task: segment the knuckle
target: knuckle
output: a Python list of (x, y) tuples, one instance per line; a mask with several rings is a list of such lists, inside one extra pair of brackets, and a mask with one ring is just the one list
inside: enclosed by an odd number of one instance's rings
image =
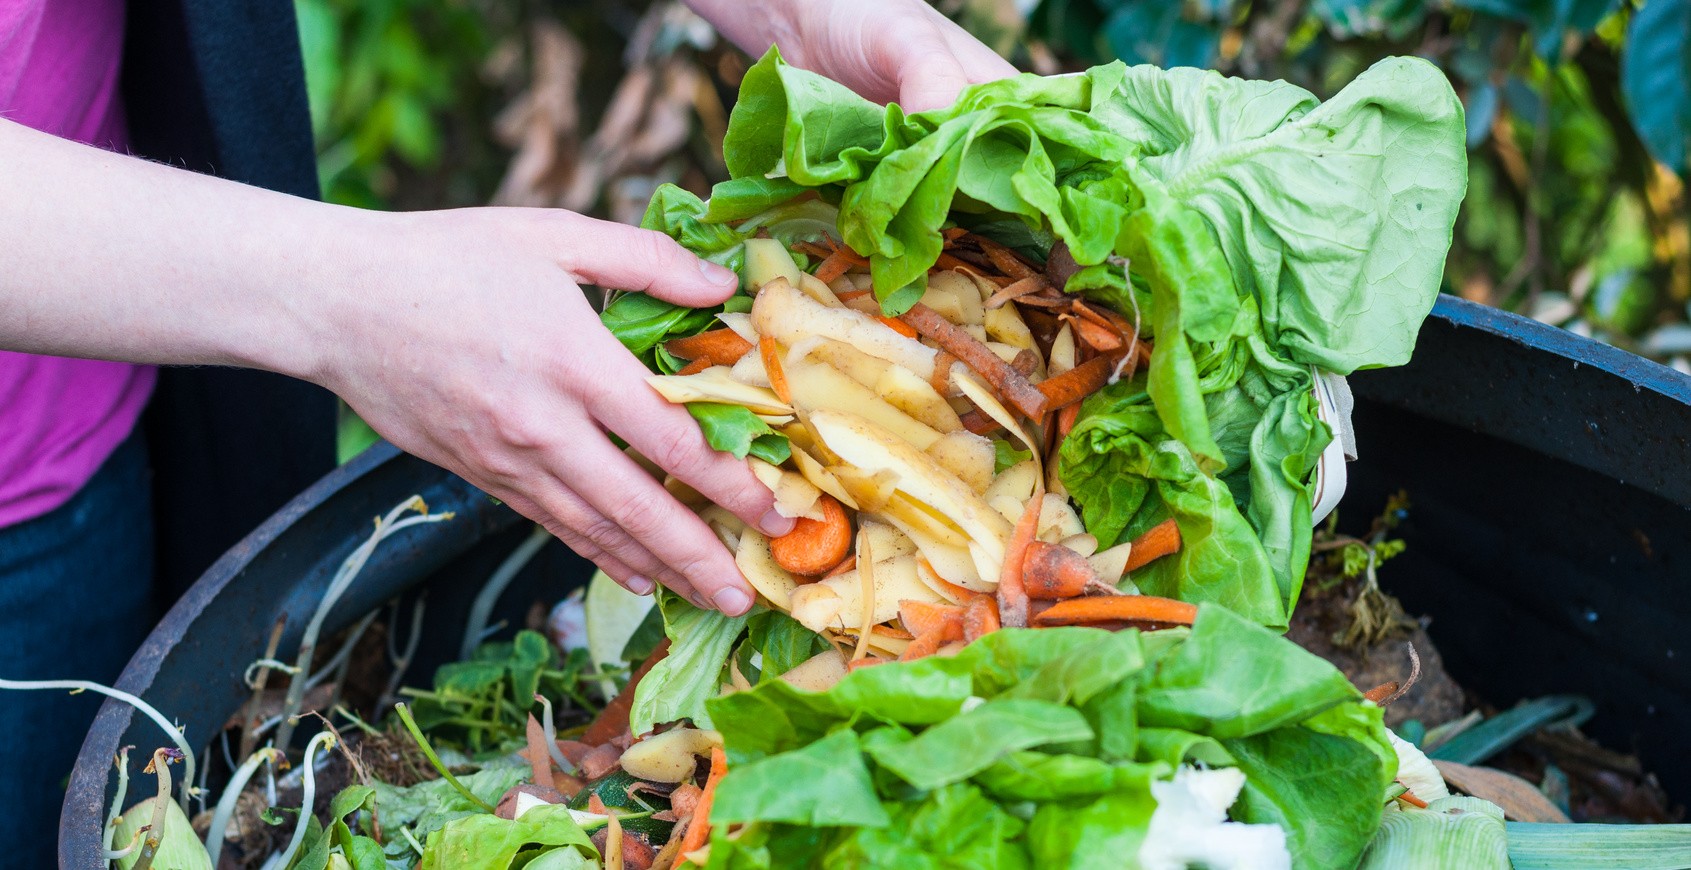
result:
[(690, 483), (701, 482), (703, 477), (713, 468), (716, 460), (696, 429), (690, 430), (677, 427), (667, 429), (659, 434), (647, 458), (677, 477)]
[(616, 522), (621, 530), (636, 540), (650, 540), (667, 531), (674, 525), (671, 521), (672, 508), (675, 503), (664, 491), (655, 487), (642, 486), (629, 493), (620, 501), (615, 510)]

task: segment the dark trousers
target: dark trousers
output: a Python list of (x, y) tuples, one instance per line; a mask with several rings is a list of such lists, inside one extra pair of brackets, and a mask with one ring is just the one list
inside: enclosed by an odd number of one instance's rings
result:
[[(47, 515), (0, 530), (0, 676), (18, 680), (82, 679), (111, 684), (155, 623), (150, 472), (145, 441), (139, 434), (130, 437), (71, 500)], [(0, 866), (55, 867), (58, 819), (65, 783), (102, 696), (54, 691), (0, 691), (0, 815), (13, 833), (0, 858)]]

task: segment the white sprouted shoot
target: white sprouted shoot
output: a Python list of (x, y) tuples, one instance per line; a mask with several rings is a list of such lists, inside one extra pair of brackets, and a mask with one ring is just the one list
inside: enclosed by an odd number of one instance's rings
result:
[(402, 683), (419, 647), (427, 597), (426, 590), (417, 597), (412, 609), (410, 631), (403, 651), (397, 649), (394, 645), (397, 632), (388, 631), (388, 652), (393, 667), (383, 694), (377, 706), (377, 716), (397, 701)]
[(352, 654), (365, 633), (379, 614), (379, 611), (371, 611), (351, 631), (344, 645), (331, 662), (307, 680), (308, 691), (326, 679), (332, 678), (332, 690), (328, 705), (330, 709), (339, 704), (346, 677), (352, 662)]
[(212, 867), (217, 867), (229, 823), (236, 809), (240, 796), (260, 765), (267, 763), (274, 765), (281, 755), (275, 748), (267, 746), (251, 754), (233, 774), (216, 807), (206, 837), (205, 845)]
[(140, 856), (132, 870), (149, 870), (162, 842), (166, 814), (173, 788), (168, 766), (173, 760), (183, 760), (185, 764), (191, 762), (192, 754), (184, 754), (180, 749), (160, 748), (155, 751), (143, 773), (156, 774), (158, 782), (158, 795), (154, 802), (152, 815), (148, 829), (148, 834), (142, 843)]
[(515, 578), (552, 537), (544, 528), (537, 525), (526, 539), (501, 563), (482, 588), (473, 603), (467, 619), (459, 656), (460, 661), (471, 660), (485, 631), (492, 612), (503, 592)]
[(302, 763), (302, 800), (300, 814), (296, 822), (296, 827), (288, 845), (281, 855), (279, 866), (286, 867), (292, 862), (303, 842), (308, 826), (309, 819), (315, 800), (315, 773), (314, 769), (315, 755), (319, 749), (332, 747), (335, 741), (333, 733), (329, 731), (321, 731), (307, 744)]
[(400, 831), (409, 844), (420, 857), (424, 855), (424, 847), (416, 838), (409, 828), (401, 826)]
[[(123, 746), (113, 758), (117, 773), (117, 783), (112, 803), (106, 821), (107, 860), (116, 860), (123, 855), (114, 857), (109, 854), (117, 848), (112, 839), (121, 820), (122, 808), (127, 796), (129, 774), (128, 769), (128, 756), (131, 746)], [(134, 849), (134, 842), (124, 852), (124, 856)]]
[(249, 664), (243, 675), (243, 682), (251, 689), (257, 689), (261, 688), (260, 676), (268, 670), (273, 669), (291, 675), (297, 674), (298, 670), (292, 665), (274, 658), (261, 658)]
[(548, 752), (553, 762), (564, 772), (572, 775), (577, 772), (575, 765), (571, 764), (558, 746), (553, 708), (550, 701), (544, 696), (538, 693), (533, 698), (542, 705), (542, 715), (541, 722)]
[(134, 853), (140, 846), (146, 834), (150, 830), (150, 826), (143, 826), (134, 832), (126, 846), (120, 849), (109, 848), (102, 851), (102, 858), (106, 861), (119, 861)]
[[(317, 643), (324, 624), (335, 605), (357, 577), (379, 544), (386, 538), (410, 526), (447, 520), (453, 517), (452, 513), (429, 514), (427, 506), (420, 496), (413, 495), (389, 511), (387, 515), (376, 521), (375, 528), (369, 538), (346, 558), (331, 581), (303, 634), (294, 666), (299, 674), (309, 674)], [(296, 678), (290, 682), (284, 706), (283, 717), (278, 729), (275, 745), (285, 751), (290, 742), (306, 689), (306, 680)], [(419, 515), (400, 519), (407, 511), (415, 511)]]
[[(0, 678), (0, 690), (70, 690), (73, 694), (90, 691), (125, 702), (144, 714), (168, 735), (183, 757), (185, 775), (184, 781), (191, 784), (195, 781), (196, 765), (194, 753), (181, 730), (172, 724), (161, 712), (140, 698), (127, 692), (89, 681), (72, 680), (21, 681)], [(180, 801), (185, 812), (191, 788), (184, 788)]]

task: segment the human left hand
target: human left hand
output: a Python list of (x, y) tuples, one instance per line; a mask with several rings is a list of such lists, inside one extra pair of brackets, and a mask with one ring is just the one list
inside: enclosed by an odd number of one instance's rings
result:
[(1016, 75), (1017, 69), (922, 0), (687, 0), (690, 6), (743, 49), (758, 56), (774, 43), (788, 62), (841, 82), (866, 98), (882, 102), (897, 102), (909, 112), (947, 107), (965, 86)]

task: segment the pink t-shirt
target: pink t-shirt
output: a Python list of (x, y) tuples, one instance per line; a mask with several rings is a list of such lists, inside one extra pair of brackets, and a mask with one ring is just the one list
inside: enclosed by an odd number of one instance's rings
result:
[[(45, 514), (67, 501), (131, 432), (157, 376), (153, 368), (120, 363), (47, 357), (0, 351), (0, 528)], [(48, 133), (118, 151), (128, 148), (119, 86), (124, 24), (124, 0), (0, 0), (0, 116)]]

